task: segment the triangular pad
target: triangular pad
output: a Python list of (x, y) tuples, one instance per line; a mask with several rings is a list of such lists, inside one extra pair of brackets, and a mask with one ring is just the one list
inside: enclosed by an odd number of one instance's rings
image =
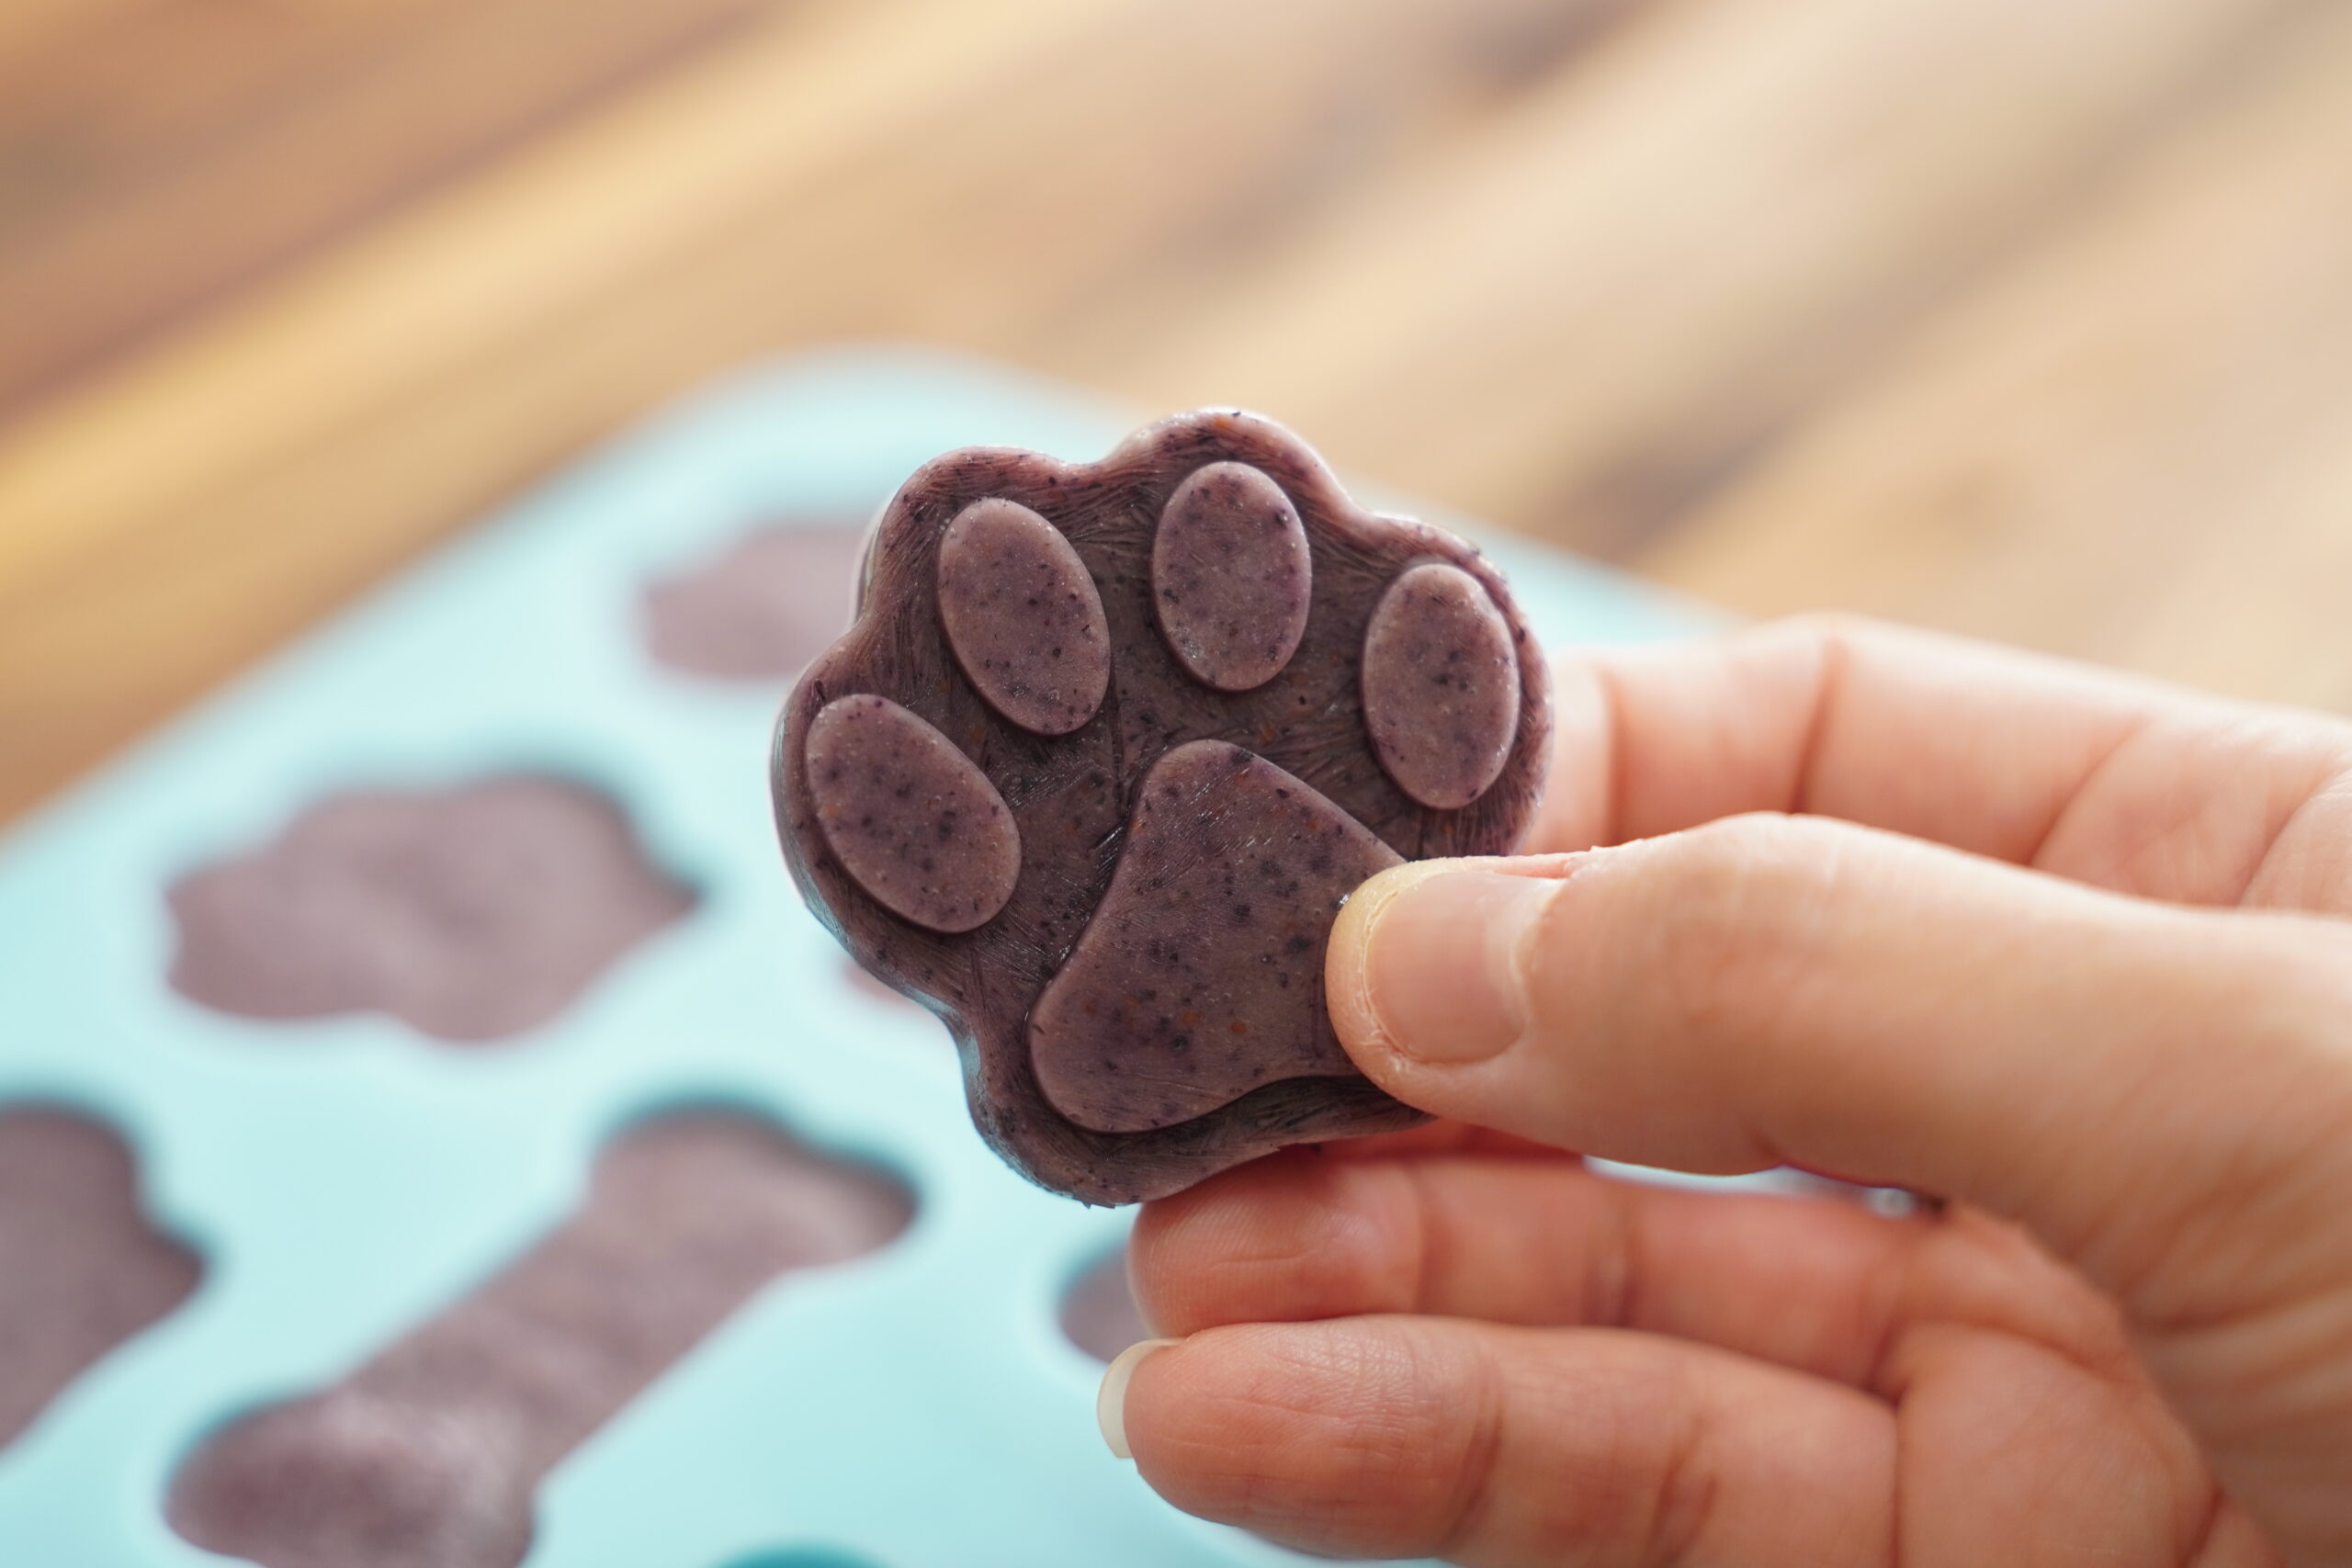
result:
[(1126, 1133), (1171, 1126), (1216, 1109), (1268, 1082), (1355, 1074), (1325, 1017), (1322, 968), (1329, 930), (1342, 902), (1359, 884), (1401, 858), (1342, 808), (1290, 773), (1244, 749), (1205, 739), (1171, 750), (1144, 776), (1123, 854), (1100, 908), (1033, 1010), (1028, 1032), (1034, 1066), (1045, 1096), (1069, 1121), (1095, 1131)]

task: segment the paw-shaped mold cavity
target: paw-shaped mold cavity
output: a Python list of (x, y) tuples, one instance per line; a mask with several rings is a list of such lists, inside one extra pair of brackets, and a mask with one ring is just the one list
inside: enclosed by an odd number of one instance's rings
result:
[(693, 907), (694, 893), (650, 862), (620, 807), (602, 795), (561, 779), (509, 774), (438, 791), (344, 793), (309, 807), (262, 849), (188, 874), (168, 890), (179, 940), (169, 978), (185, 997), (218, 1010), (255, 1018), (290, 1020), (379, 1010), (448, 1043), (481, 1043), (517, 1033), (556, 1017), (604, 970)]
[(641, 595), (639, 620), (647, 650), (656, 663), (701, 677), (732, 681), (773, 681), (795, 675), (846, 627), (853, 613), (865, 518), (842, 516), (807, 519), (758, 529), (744, 535), (715, 559), (649, 585)]
[(913, 1203), (904, 1187), (875, 1171), (821, 1155), (750, 1116), (715, 1111), (673, 1112), (623, 1135), (599, 1159), (589, 1193), (572, 1216), (507, 1269), (325, 1391), (236, 1419), (201, 1444), (175, 1476), (166, 1508), (171, 1526), (195, 1545), (277, 1568), (513, 1568), (529, 1549), (534, 1488), (548, 1471), (769, 1281), (788, 1271), (842, 1262), (887, 1245), (909, 1224)]
[(1009, 1162), (1045, 1186), (1101, 1204), (1159, 1196), (1283, 1145), (1389, 1130), (1419, 1119), (1353, 1070), (1324, 1017), (1321, 966), (1330, 920), (1353, 886), (1398, 860), (1510, 851), (1536, 807), (1551, 727), (1544, 671), (1504, 583), (1475, 549), (1439, 529), (1357, 509), (1309, 450), (1277, 426), (1248, 415), (1202, 412), (1148, 427), (1091, 466), (998, 448), (956, 453), (927, 465), (903, 486), (876, 525), (855, 622), (803, 675), (779, 721), (772, 773), (786, 857), (807, 898), (864, 966), (940, 1011), (966, 1053), (975, 1122)]
[(1070, 1283), (1059, 1304), (1058, 1322), (1064, 1335), (1077, 1348), (1106, 1364), (1125, 1349), (1150, 1336), (1128, 1283), (1125, 1248), (1097, 1258)]
[(80, 1114), (61, 1109), (22, 1106), (0, 1109), (0, 1451), (4, 1451), (75, 1378), (122, 1342), (171, 1312), (193, 1292), (203, 1269), (195, 1253), (154, 1227), (141, 1211), (132, 1152), (112, 1131)]

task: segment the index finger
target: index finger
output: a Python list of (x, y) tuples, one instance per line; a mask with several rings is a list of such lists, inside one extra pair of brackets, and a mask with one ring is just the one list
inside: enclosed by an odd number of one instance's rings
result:
[(1586, 649), (1558, 660), (1553, 781), (1528, 852), (1574, 851), (1645, 838), (1758, 809), (1827, 816), (1925, 839), (2119, 891), (2177, 901), (2352, 912), (2352, 724), (2326, 716), (2235, 703), (2064, 660), (1850, 617), (1808, 616), (1669, 647)]

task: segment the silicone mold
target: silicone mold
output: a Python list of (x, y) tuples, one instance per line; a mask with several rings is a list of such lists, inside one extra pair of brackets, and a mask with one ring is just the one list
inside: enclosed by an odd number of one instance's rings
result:
[[(863, 1568), (1274, 1568), (1297, 1557), (1174, 1512), (1102, 1450), (1091, 1413), (1100, 1364), (1067, 1339), (1057, 1318), (1070, 1283), (1122, 1243), (1125, 1216), (1046, 1194), (1007, 1170), (971, 1131), (958, 1062), (935, 1018), (862, 990), (779, 868), (763, 762), (788, 677), (672, 668), (647, 649), (646, 594), (723, 564), (742, 540), (779, 527), (854, 530), (927, 458), (975, 444), (1025, 447), (1080, 462), (1113, 449), (1133, 414), (989, 367), (906, 352), (862, 352), (802, 361), (706, 395), (561, 477), (212, 700), (0, 840), (0, 1113), (44, 1106), (103, 1126), (130, 1148), (140, 1221), (203, 1263), (195, 1291), (54, 1389), (0, 1455), (0, 1562), (102, 1568), (191, 1568), (221, 1561), (174, 1533), (165, 1511), (174, 1483), (251, 1417), (377, 1377), (365, 1369), (552, 1254), (594, 1198), (598, 1163), (669, 1112), (721, 1109), (825, 1157), (886, 1172), (915, 1205), (906, 1232), (859, 1256), (777, 1272), (625, 1397), (607, 1389), (529, 1490), (528, 1568), (856, 1564)], [(318, 803), (359, 793), (429, 800), (514, 776), (569, 781), (617, 808), (650, 875), (695, 901), (607, 951), (611, 962), (483, 1048), (454, 1049), (393, 1011), (258, 1019), (198, 1004), (170, 984), (177, 934), (165, 890), (196, 872), (255, 853)], [(1559, 557), (1498, 537), (1484, 540), (1536, 639), (1657, 637), (1700, 623), (1687, 608)], [(842, 565), (843, 610), (854, 548), (840, 536), (808, 553)]]

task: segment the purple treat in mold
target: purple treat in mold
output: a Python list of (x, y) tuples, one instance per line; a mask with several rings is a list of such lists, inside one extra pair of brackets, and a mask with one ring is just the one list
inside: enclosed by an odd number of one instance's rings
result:
[(736, 1111), (683, 1109), (631, 1129), (599, 1155), (590, 1188), (572, 1214), (505, 1268), (319, 1392), (247, 1413), (205, 1437), (174, 1476), (165, 1507), (172, 1528), (194, 1544), (274, 1568), (513, 1568), (529, 1551), (534, 1492), (544, 1474), (778, 1275), (849, 1261), (890, 1243), (912, 1218), (913, 1198), (895, 1179), (806, 1145), (775, 1126)]
[(624, 810), (602, 794), (560, 777), (504, 773), (441, 789), (351, 791), (310, 805), (264, 847), (189, 872), (167, 890), (179, 938), (169, 979), (184, 997), (222, 1011), (263, 1019), (308, 1019), (366, 1010), (383, 1011), (441, 1041), (469, 1045), (507, 1038), (554, 1018), (606, 968), (692, 908), (695, 895), (648, 859)]
[(1510, 852), (1538, 805), (1551, 728), (1545, 672), (1501, 578), (1468, 544), (1427, 525), (1363, 512), (1295, 436), (1246, 413), (1202, 412), (1162, 421), (1089, 466), (1001, 448), (952, 453), (914, 474), (885, 511), (869, 553), (857, 620), (805, 673), (780, 716), (771, 773), (785, 857), (808, 901), (868, 971), (933, 1004), (958, 1040), (976, 1124), (1006, 1159), (1040, 1184), (1098, 1204), (1165, 1195), (1278, 1146), (1401, 1128), (1421, 1119), (1354, 1072), (1324, 1016), (1321, 967), (1330, 920), (1354, 886), (1398, 860)]
[(847, 626), (854, 607), (856, 572), (864, 545), (865, 515), (799, 520), (748, 532), (715, 558), (684, 573), (650, 583), (640, 597), (640, 622), (646, 648), (657, 663), (695, 675), (730, 681), (775, 680), (796, 674)]
[(76, 1111), (41, 1105), (0, 1105), (0, 1450), (6, 1450), (60, 1393), (114, 1348), (175, 1308), (197, 1287), (203, 1267), (192, 1250), (156, 1228), (142, 1209), (133, 1153), (114, 1132)]
[(1057, 1316), (1065, 1337), (1078, 1348), (1100, 1361), (1108, 1362), (1129, 1347), (1151, 1336), (1128, 1285), (1125, 1247), (1093, 1261), (1066, 1290)]

